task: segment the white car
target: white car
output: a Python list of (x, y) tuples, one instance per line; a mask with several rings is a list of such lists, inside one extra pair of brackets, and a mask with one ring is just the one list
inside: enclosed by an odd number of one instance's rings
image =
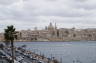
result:
[(21, 63), (19, 62), (15, 60), (14, 59), (14, 63)]
[(42, 61), (38, 61), (38, 63), (45, 63)]
[(23, 57), (22, 56), (18, 56), (17, 58), (16, 56), (17, 61), (19, 61), (23, 59)]

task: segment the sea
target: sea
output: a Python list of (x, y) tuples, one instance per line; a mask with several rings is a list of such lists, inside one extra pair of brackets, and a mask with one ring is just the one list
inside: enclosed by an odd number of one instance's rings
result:
[(23, 46), (21, 45), (26, 45), (25, 49), (28, 50), (29, 50), (36, 53), (36, 54), (43, 55), (48, 58), (53, 58), (54, 56), (55, 59), (59, 59), (57, 60), (61, 62), (59, 63), (96, 63), (96, 41), (71, 41), (73, 42), (69, 41), (71, 42), (15, 42), (15, 46), (18, 47)]

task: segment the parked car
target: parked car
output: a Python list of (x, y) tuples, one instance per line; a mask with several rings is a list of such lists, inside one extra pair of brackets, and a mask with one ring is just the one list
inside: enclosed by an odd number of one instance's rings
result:
[(17, 56), (16, 59), (18, 61), (23, 60), (23, 57), (21, 56)]
[(21, 63), (28, 63), (26, 62), (23, 60), (19, 61)]
[(15, 60), (14, 59), (14, 63), (21, 63), (19, 62)]
[(0, 53), (0, 58), (6, 58), (6, 55), (1, 52)]
[(38, 61), (38, 63), (45, 63), (42, 61)]
[(32, 60), (38, 60), (36, 58), (32, 58)]

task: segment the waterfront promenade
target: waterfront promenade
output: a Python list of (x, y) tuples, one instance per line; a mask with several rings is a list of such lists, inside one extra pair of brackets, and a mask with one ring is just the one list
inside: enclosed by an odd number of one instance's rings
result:
[[(59, 62), (53, 57), (54, 58), (49, 58), (42, 56), (44, 55), (39, 55), (30, 51), (24, 49), (20, 47), (17, 48), (17, 47), (14, 48), (15, 52), (15, 58), (14, 63), (54, 63)], [(0, 62), (3, 63), (1, 62), (6, 63), (10, 63), (12, 58), (11, 57), (11, 48), (7, 48), (9, 47), (6, 48), (6, 46), (3, 50), (0, 50), (1, 55), (1, 59), (4, 59), (1, 61)]]

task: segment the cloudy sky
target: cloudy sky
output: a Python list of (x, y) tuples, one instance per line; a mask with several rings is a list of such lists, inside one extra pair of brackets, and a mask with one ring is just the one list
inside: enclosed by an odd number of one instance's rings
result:
[(18, 29), (16, 30), (27, 29), (33, 29), (34, 27), (43, 28), (51, 22), (54, 23), (56, 22), (58, 27), (61, 28), (61, 27), (64, 28), (70, 28), (74, 27), (79, 28), (96, 28), (96, 0), (0, 0), (0, 31), (1, 31), (9, 25), (13, 25)]

